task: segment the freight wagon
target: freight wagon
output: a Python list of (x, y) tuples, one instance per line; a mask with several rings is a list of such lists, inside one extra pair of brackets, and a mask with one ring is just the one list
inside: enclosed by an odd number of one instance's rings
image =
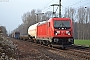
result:
[(15, 32), (11, 34), (12, 36), (12, 38), (19, 39), (20, 33), (21, 32)]
[(19, 38), (21, 40), (28, 40), (29, 39), (28, 35), (20, 35)]

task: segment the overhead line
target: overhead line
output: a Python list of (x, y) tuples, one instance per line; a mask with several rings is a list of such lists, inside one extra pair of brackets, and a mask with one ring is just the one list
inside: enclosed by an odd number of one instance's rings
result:
[[(85, 2), (87, 0), (82, 0), (84, 1), (80, 1), (73, 4), (66, 7), (62, 6), (62, 7), (68, 9), (66, 8), (74, 5), (75, 5), (79, 3)], [(85, 4), (83, 5), (86, 5), (90, 3), (90, 2)], [(88, 0), (88, 1), (89, 1), (90, 0)]]
[(51, 0), (48, 4), (43, 7), (42, 10), (48, 7), (46, 6), (48, 5), (54, 0)]
[(47, 9), (42, 10), (45, 11), (51, 8), (49, 7), (51, 6), (47, 7)]
[(66, 7), (72, 6), (78, 4), (82, 2), (85, 2), (86, 0), (81, 1), (81, 0), (80, 1), (68, 6)]
[(87, 5), (90, 4), (90, 2), (87, 3), (83, 5)]

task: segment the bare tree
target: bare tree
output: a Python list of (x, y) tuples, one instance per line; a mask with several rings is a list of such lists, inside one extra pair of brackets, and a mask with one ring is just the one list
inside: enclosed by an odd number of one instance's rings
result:
[(72, 19), (74, 22), (75, 17), (76, 13), (75, 15), (76, 11), (74, 8), (66, 8), (65, 11), (64, 17), (68, 17)]
[(89, 24), (90, 16), (89, 11), (90, 13), (90, 8), (88, 8), (82, 7), (78, 9), (77, 14), (78, 26), (78, 38), (80, 39), (84, 39), (82, 40), (87, 39), (89, 39), (90, 34), (89, 31), (90, 31), (89, 27), (90, 29)]
[(0, 32), (3, 33), (4, 36), (7, 36), (7, 31), (5, 26), (0, 26)]

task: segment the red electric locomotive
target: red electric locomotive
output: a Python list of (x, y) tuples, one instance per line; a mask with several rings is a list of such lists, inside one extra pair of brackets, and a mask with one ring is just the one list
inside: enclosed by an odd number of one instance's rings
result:
[(57, 46), (55, 45), (60, 46), (64, 48), (67, 46), (72, 45), (74, 42), (73, 33), (73, 29), (72, 20), (69, 18), (52, 18), (47, 21), (43, 23), (37, 25), (36, 32), (36, 40), (40, 42), (42, 44), (53, 45)]

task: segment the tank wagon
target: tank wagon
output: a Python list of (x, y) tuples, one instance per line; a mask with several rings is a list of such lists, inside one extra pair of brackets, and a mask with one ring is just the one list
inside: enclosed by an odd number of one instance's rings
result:
[(40, 24), (42, 24), (46, 22), (47, 21), (42, 21), (44, 22), (39, 22), (30, 26), (28, 29), (28, 33), (29, 39), (33, 40), (31, 41), (36, 41), (37, 31), (37, 26)]
[(54, 46), (53, 45), (59, 46), (64, 48), (68, 46), (73, 44), (74, 42), (73, 33), (73, 29), (72, 20), (69, 18), (52, 18), (47, 21), (37, 23), (29, 27), (28, 32), (29, 36), (36, 39), (33, 40), (42, 44)]

